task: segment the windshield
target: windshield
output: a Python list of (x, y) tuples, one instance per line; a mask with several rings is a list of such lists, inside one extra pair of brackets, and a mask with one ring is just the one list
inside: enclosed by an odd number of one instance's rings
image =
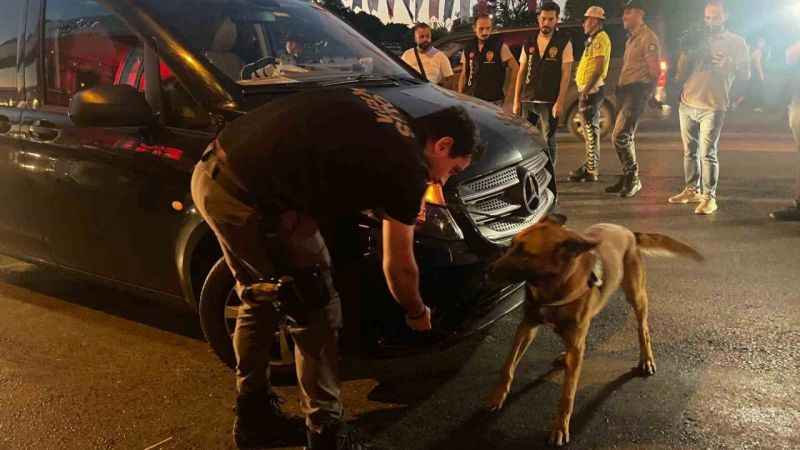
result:
[(279, 84), (333, 80), (350, 77), (375, 77), (412, 78), (406, 70), (346, 24), (319, 6), (307, 1), (290, 0), (146, 0), (149, 10), (196, 54), (204, 56), (223, 73), (238, 83), (248, 85)]

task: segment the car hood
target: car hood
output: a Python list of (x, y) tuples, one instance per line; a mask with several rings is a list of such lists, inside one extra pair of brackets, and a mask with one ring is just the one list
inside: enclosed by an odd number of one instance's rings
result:
[(479, 128), (480, 138), (487, 151), (479, 160), (473, 162), (467, 170), (452, 178), (447, 184), (452, 185), (510, 166), (531, 157), (545, 150), (545, 145), (541, 139), (538, 130), (528, 122), (504, 112), (495, 105), (427, 83), (408, 87), (374, 88), (368, 89), (386, 98), (413, 118), (417, 118), (451, 106), (463, 106)]

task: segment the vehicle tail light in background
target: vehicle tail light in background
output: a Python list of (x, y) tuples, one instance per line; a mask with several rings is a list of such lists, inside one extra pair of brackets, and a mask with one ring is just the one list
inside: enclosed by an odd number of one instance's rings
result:
[(657, 87), (666, 87), (667, 83), (668, 75), (668, 64), (666, 60), (662, 60), (660, 63), (660, 73), (657, 82)]

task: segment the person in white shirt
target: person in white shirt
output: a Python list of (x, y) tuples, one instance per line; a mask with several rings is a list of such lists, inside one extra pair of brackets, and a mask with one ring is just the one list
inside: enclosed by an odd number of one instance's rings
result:
[(406, 50), (402, 56), (402, 60), (421, 74), (424, 78), (432, 83), (442, 85), (447, 78), (453, 76), (452, 68), (449, 60), (445, 54), (432, 46), (431, 39), (431, 27), (424, 23), (418, 23), (412, 28), (416, 47)]

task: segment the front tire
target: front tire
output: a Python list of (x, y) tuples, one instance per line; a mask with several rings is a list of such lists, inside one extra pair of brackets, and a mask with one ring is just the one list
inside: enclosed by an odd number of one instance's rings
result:
[[(224, 364), (231, 368), (236, 368), (236, 359), (233, 347), (232, 340), (239, 308), (241, 302), (234, 289), (235, 280), (225, 261), (221, 258), (212, 267), (207, 276), (200, 295), (199, 310), (201, 327), (207, 341), (214, 352)], [(294, 370), (294, 344), (285, 325), (281, 325), (276, 334), (273, 344), (272, 357), (270, 364), (272, 370), (289, 373)]]
[[(614, 126), (615, 118), (613, 109), (611, 105), (608, 101), (604, 101), (600, 110), (600, 137), (605, 138), (610, 134)], [(579, 108), (577, 102), (572, 107), (567, 117), (567, 125), (571, 133), (582, 140), (584, 140), (583, 131), (583, 122), (582, 118), (578, 112)]]

